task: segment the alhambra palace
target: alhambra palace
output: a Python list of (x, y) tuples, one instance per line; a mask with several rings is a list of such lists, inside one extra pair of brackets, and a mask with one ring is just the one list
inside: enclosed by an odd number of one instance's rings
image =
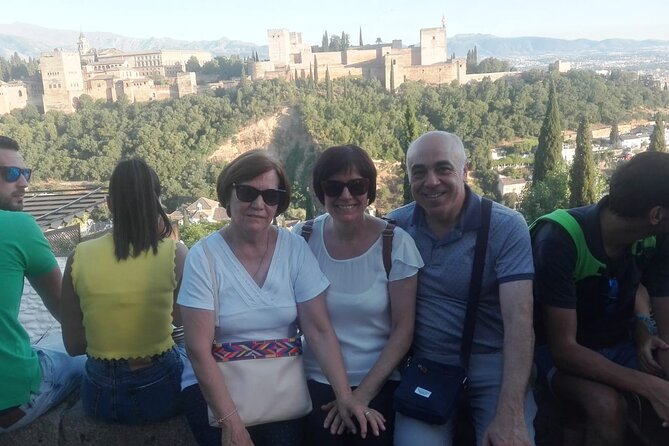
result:
[[(216, 88), (215, 84), (198, 86), (195, 73), (186, 71), (186, 62), (194, 56), (201, 65), (212, 60), (212, 54), (206, 51), (176, 50), (155, 50), (140, 52), (124, 52), (114, 49), (93, 49), (85, 35), (80, 33), (77, 52), (58, 49), (41, 54), (39, 61), (40, 73), (32, 80), (0, 82), (0, 115), (30, 104), (45, 112), (53, 110), (68, 113), (74, 113), (79, 96), (86, 94), (94, 99), (113, 101), (124, 95), (130, 102), (142, 102), (182, 97), (202, 90)], [(319, 52), (320, 48), (305, 43), (301, 32), (291, 32), (286, 29), (268, 29), (269, 60), (248, 61), (248, 71), (253, 79), (280, 79), (291, 80), (310, 76), (317, 81), (325, 80), (326, 72), (330, 78), (354, 77), (379, 80), (387, 90), (395, 90), (405, 81), (421, 81), (432, 84), (457, 82), (463, 84), (488, 78), (493, 80), (520, 73), (510, 72), (467, 74), (466, 60), (462, 58), (448, 58), (446, 28), (443, 20), (441, 27), (420, 29), (420, 44), (404, 47), (401, 40), (347, 48), (340, 51)]]

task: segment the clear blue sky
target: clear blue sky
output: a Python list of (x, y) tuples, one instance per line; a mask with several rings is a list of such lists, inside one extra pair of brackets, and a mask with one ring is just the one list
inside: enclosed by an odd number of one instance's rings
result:
[(584, 38), (598, 40), (607, 38), (654, 39), (669, 40), (669, 0), (650, 0), (643, 2), (624, 0), (561, 0), (557, 1), (483, 0), (438, 1), (434, 0), (342, 0), (334, 1), (196, 0), (176, 1), (116, 0), (109, 2), (89, 0), (22, 0), (4, 4), (0, 18), (1, 23), (24, 22), (52, 28), (91, 31), (106, 31), (133, 37), (169, 37), (188, 40), (211, 40), (224, 37), (266, 45), (266, 28), (287, 28), (293, 31), (302, 31), (306, 42), (313, 44), (320, 43), (323, 30), (340, 35), (343, 30), (350, 34), (352, 43), (358, 43), (358, 30), (361, 25), (365, 43), (371, 43), (378, 36), (386, 42), (399, 37), (406, 45), (419, 42), (419, 28), (440, 26), (443, 13), (446, 19), (449, 36), (465, 33), (485, 33), (504, 37), (539, 36), (573, 39)]

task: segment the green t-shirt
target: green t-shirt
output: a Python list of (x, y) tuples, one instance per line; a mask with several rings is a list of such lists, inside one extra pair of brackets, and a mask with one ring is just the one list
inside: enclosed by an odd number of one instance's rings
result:
[(36, 393), (39, 389), (42, 377), (37, 355), (31, 347), (28, 334), (18, 320), (19, 309), (24, 285), (24, 277), (37, 277), (51, 271), (57, 264), (49, 245), (32, 216), (22, 212), (0, 211), (0, 410), (29, 402), (31, 392)]

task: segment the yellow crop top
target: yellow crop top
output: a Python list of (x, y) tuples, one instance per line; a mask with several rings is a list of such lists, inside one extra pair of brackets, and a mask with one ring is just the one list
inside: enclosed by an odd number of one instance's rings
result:
[(165, 239), (159, 242), (157, 255), (150, 249), (138, 256), (119, 261), (115, 258), (113, 238), (111, 233), (96, 239), (80, 243), (76, 248), (72, 265), (72, 277), (74, 289), (80, 300), (87, 343), (87, 352), (90, 356), (101, 359), (125, 359), (150, 356), (162, 353), (174, 345), (171, 335), (172, 326), (173, 292), (176, 286), (175, 270), (175, 240)]

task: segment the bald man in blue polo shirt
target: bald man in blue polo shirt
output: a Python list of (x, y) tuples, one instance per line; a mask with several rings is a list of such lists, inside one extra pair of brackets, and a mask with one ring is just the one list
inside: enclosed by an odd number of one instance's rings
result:
[[(459, 365), (459, 356), (477, 231), (481, 223), (481, 199), (465, 183), (467, 175), (464, 147), (459, 137), (448, 132), (434, 131), (423, 135), (410, 145), (406, 163), (414, 201), (388, 215), (413, 237), (426, 265), (418, 274), (415, 331), (412, 349), (414, 356), (452, 365)], [(526, 223), (520, 213), (493, 202), (481, 293), (476, 319), (466, 393), (477, 437), (477, 445), (534, 445), (533, 421), (536, 407), (528, 385), (532, 360), (534, 336), (532, 325), (533, 299), (532, 291), (533, 267), (530, 239)], [(443, 425), (434, 425), (397, 413), (395, 433), (395, 446), (413, 445), (419, 439), (422, 446), (452, 445), (453, 418)]]

